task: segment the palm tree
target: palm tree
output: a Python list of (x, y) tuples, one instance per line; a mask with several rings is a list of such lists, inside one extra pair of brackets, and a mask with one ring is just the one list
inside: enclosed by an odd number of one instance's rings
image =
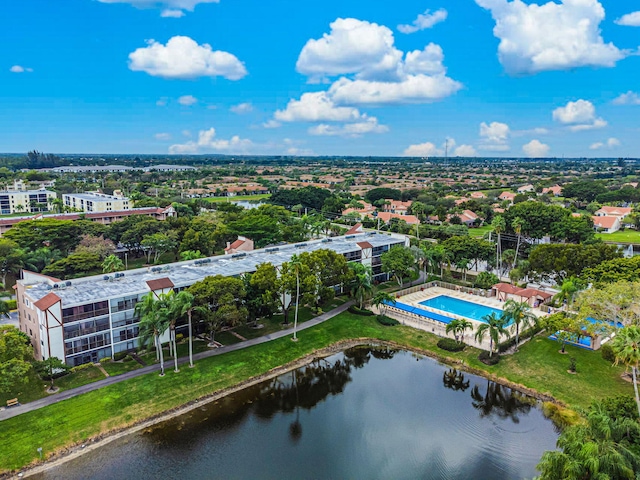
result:
[(515, 348), (518, 352), (519, 342), (519, 335), (521, 326), (522, 324), (522, 329), (529, 327), (537, 323), (538, 319), (531, 311), (530, 305), (526, 302), (517, 302), (511, 299), (505, 303), (504, 314), (507, 324), (511, 321), (515, 324), (516, 330), (516, 341)]
[(387, 292), (383, 291), (377, 291), (372, 300), (372, 305), (378, 308), (383, 316), (386, 315), (386, 306), (389, 304), (395, 304), (396, 300), (395, 296)]
[(517, 236), (517, 241), (514, 260), (513, 261), (512, 268), (515, 268), (516, 266), (521, 239), (522, 228), (524, 225), (524, 220), (520, 217), (516, 217), (512, 220), (511, 225), (515, 232)]
[(464, 343), (464, 332), (467, 330), (473, 330), (473, 324), (467, 320), (461, 319), (455, 319), (446, 325), (445, 331), (448, 335), (451, 332), (453, 332), (455, 339), (461, 343)]
[(503, 217), (498, 215), (494, 217), (491, 224), (497, 236), (496, 262), (496, 266), (500, 275), (502, 267), (501, 256), (501, 234), (505, 231), (506, 227), (505, 221)]
[(350, 263), (349, 268), (353, 271), (354, 275), (351, 284), (351, 294), (358, 300), (360, 309), (362, 309), (366, 300), (371, 294), (373, 289), (372, 280), (372, 270), (370, 266), (359, 263)]
[(463, 276), (463, 281), (467, 282), (466, 281), (466, 276), (467, 270), (469, 266), (470, 261), (468, 259), (464, 258), (455, 262), (456, 267), (458, 270), (462, 270)]
[(204, 307), (194, 307), (194, 296), (189, 292), (183, 290), (176, 295), (173, 299), (172, 306), (177, 317), (180, 317), (186, 313), (188, 317), (189, 354), (189, 366), (193, 368), (193, 346), (192, 323), (192, 313), (197, 310), (204, 309)]
[(409, 248), (411, 252), (414, 257), (416, 266), (419, 274), (421, 268), (425, 273), (425, 280), (426, 278), (426, 271), (428, 263), (428, 259), (425, 253), (424, 249), (417, 246), (413, 246)]
[(115, 255), (111, 254), (106, 257), (102, 263), (103, 273), (112, 273), (124, 269), (124, 265), (121, 259)]
[(498, 317), (495, 312), (482, 317), (483, 323), (476, 329), (475, 338), (480, 344), (483, 341), (486, 334), (488, 332), (490, 340), (490, 357), (492, 356), (494, 349), (494, 344), (497, 345), (501, 336), (509, 337), (509, 334), (505, 327), (506, 322), (504, 316)]
[(294, 317), (294, 325), (293, 336), (292, 340), (297, 342), (297, 324), (299, 308), (300, 294), (300, 271), (301, 263), (298, 255), (294, 254), (291, 258), (289, 262), (290, 266), (294, 269), (296, 276), (296, 301)]
[(580, 280), (574, 277), (569, 278), (564, 280), (561, 286), (560, 292), (553, 298), (561, 302), (567, 301), (567, 308), (570, 308), (574, 297), (576, 293), (584, 288), (581, 283)]
[(640, 327), (635, 325), (631, 325), (618, 330), (612, 344), (612, 346), (616, 359), (615, 364), (624, 363), (627, 367), (631, 367), (633, 383), (636, 402), (640, 416), (640, 397), (638, 392), (637, 379), (637, 371), (640, 364)]
[(164, 376), (164, 360), (160, 336), (165, 333), (169, 325), (167, 315), (168, 311), (159, 299), (151, 292), (143, 297), (142, 301), (138, 302), (135, 307), (135, 314), (140, 317), (139, 332), (139, 337), (140, 345), (148, 346), (152, 344), (156, 347), (156, 355), (160, 362), (161, 371), (160, 376)]

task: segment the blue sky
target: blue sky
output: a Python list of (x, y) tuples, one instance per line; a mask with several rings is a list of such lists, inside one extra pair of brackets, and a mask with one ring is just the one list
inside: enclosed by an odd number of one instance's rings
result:
[(610, 0), (568, 0), (535, 4), (518, 0), (396, 0), (393, 4), (360, 0), (293, 1), (219, 0), (64, 0), (25, 0), (6, 4), (0, 38), (0, 152), (25, 152), (32, 149), (63, 153), (209, 153), (430, 156), (444, 154), (445, 141), (451, 155), (597, 157), (640, 156), (640, 11), (640, 4)]

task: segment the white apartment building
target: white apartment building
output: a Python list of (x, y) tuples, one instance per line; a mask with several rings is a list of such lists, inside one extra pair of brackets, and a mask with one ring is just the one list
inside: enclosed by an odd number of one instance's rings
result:
[(49, 210), (50, 206), (57, 197), (56, 193), (41, 188), (40, 190), (0, 191), (0, 214), (4, 215), (8, 214), (23, 213), (31, 212), (32, 213), (40, 212)]
[(85, 212), (105, 212), (129, 210), (131, 208), (129, 199), (125, 197), (94, 192), (84, 192), (86, 193), (63, 194), (63, 199), (64, 205), (70, 208)]

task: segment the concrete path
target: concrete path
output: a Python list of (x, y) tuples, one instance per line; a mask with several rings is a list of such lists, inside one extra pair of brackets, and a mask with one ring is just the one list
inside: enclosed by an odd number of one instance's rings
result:
[[(20, 406), (6, 408), (0, 412), (0, 421), (14, 417), (24, 413), (30, 412), (61, 401), (117, 383), (153, 372), (159, 371), (159, 364), (153, 364), (140, 369), (109, 377), (77, 388), (64, 391), (55, 394)], [(293, 335), (293, 328), (280, 331), (235, 344), (199, 353), (193, 356), (194, 361), (223, 354), (268, 342), (280, 338)], [(347, 310), (354, 302), (350, 301), (313, 319), (298, 325), (298, 332), (307, 329), (322, 323), (334, 317)], [(173, 366), (173, 361), (165, 362), (165, 371), (170, 373)], [(188, 364), (188, 357), (182, 357), (178, 359), (178, 365)]]

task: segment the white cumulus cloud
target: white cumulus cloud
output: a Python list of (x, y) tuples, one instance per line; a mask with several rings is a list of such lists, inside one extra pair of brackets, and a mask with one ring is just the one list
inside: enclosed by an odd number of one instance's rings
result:
[(559, 107), (554, 110), (552, 114), (554, 120), (564, 125), (567, 125), (570, 130), (576, 132), (606, 127), (607, 122), (601, 118), (596, 117), (596, 110), (594, 105), (589, 101), (581, 99), (574, 102), (569, 102), (563, 107)]
[(404, 156), (415, 157), (422, 157), (441, 156), (444, 152), (431, 142), (424, 142), (426, 143), (410, 145), (408, 148), (406, 148), (403, 154)]
[(178, 18), (183, 16), (185, 11), (191, 12), (198, 4), (215, 3), (219, 3), (219, 0), (98, 0), (99, 2), (111, 4), (122, 3), (129, 4), (137, 8), (153, 8), (158, 7), (163, 8), (161, 15), (163, 17), (167, 17)]
[(151, 75), (171, 79), (192, 79), (200, 77), (212, 77), (221, 76), (230, 80), (239, 80), (248, 74), (243, 63), (231, 53), (213, 50), (211, 46), (207, 44), (200, 45), (190, 37), (182, 36), (173, 36), (165, 45), (150, 39), (147, 47), (137, 49), (129, 55), (129, 68), (134, 71), (142, 71)]
[(8, 70), (13, 73), (18, 73), (33, 72), (33, 70), (32, 68), (24, 67), (20, 65), (14, 65)]
[(615, 99), (611, 102), (616, 105), (640, 105), (640, 95), (632, 91), (628, 91), (627, 93), (622, 94)]
[(197, 141), (190, 141), (183, 144), (176, 144), (169, 147), (169, 154), (193, 154), (201, 152), (211, 151), (215, 152), (242, 153), (246, 151), (253, 146), (253, 142), (248, 139), (243, 139), (236, 135), (228, 139), (220, 139), (216, 138), (216, 132), (214, 127), (207, 130), (203, 130), (199, 131), (198, 137)]
[(404, 24), (397, 27), (401, 33), (410, 34), (422, 30), (431, 28), (438, 23), (445, 21), (447, 18), (448, 14), (445, 9), (442, 8), (432, 13), (428, 8), (424, 13), (418, 15), (416, 19), (410, 25)]
[(477, 152), (475, 148), (473, 146), (464, 144), (455, 148), (454, 152), (454, 156), (461, 157), (473, 157), (477, 156)]
[(310, 128), (308, 132), (312, 135), (358, 137), (368, 133), (385, 133), (389, 131), (387, 126), (379, 124), (377, 118), (373, 117), (367, 117), (364, 121), (336, 126), (336, 125), (321, 124)]
[(536, 139), (535, 139), (522, 146), (523, 151), (529, 158), (536, 158), (547, 157), (550, 149), (548, 145), (543, 143)]
[(640, 11), (637, 11), (624, 15), (618, 19), (614, 20), (616, 24), (624, 26), (628, 26), (639, 27), (640, 25)]
[(492, 122), (489, 124), (483, 121), (480, 125), (480, 132), (481, 142), (479, 146), (480, 150), (495, 151), (506, 151), (510, 149), (508, 142), (511, 132), (510, 128), (507, 124), (499, 122)]
[(237, 114), (244, 114), (249, 113), (254, 110), (253, 109), (253, 105), (249, 102), (245, 102), (238, 104), (230, 107), (230, 111)]
[(613, 149), (614, 148), (621, 145), (621, 144), (620, 140), (614, 137), (610, 137), (606, 142), (598, 142), (591, 144), (589, 148), (592, 150), (597, 150), (605, 148)]
[(155, 139), (163, 141), (166, 141), (171, 139), (171, 134), (167, 133), (158, 133), (154, 135)]
[(605, 11), (599, 0), (561, 0), (561, 3), (549, 2), (541, 5), (525, 3), (521, 0), (475, 0), (477, 4), (490, 11), (496, 23), (493, 31), (495, 36), (500, 39), (498, 51), (499, 58), (506, 71), (511, 74), (529, 74), (552, 70), (562, 70), (585, 66), (600, 67), (612, 67), (620, 60), (626, 57), (630, 52), (620, 50), (611, 42), (605, 44), (599, 26), (605, 17)]
[(279, 122), (273, 119), (270, 119), (262, 124), (263, 128), (270, 129), (278, 128), (282, 126), (283, 125)]
[(199, 101), (194, 96), (190, 95), (185, 95), (178, 98), (178, 103), (184, 106), (190, 106), (195, 104)]
[(358, 109), (351, 107), (342, 107), (336, 106), (332, 99), (328, 96), (326, 92), (315, 92), (313, 93), (306, 93), (301, 96), (300, 100), (290, 100), (285, 110), (277, 110), (274, 116), (276, 121), (287, 122), (320, 122), (324, 121), (343, 122), (352, 122), (360, 120), (363, 116)]

